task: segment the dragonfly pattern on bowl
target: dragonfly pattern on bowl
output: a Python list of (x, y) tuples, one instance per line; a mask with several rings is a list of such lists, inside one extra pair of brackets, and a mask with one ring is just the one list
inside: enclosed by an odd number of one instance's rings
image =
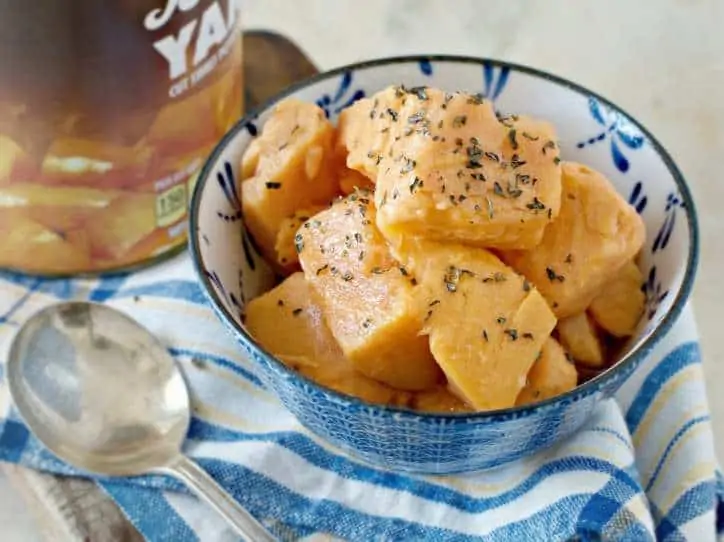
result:
[(348, 107), (356, 101), (365, 97), (365, 91), (358, 88), (352, 92), (353, 72), (347, 70), (340, 79), (339, 85), (334, 94), (325, 93), (314, 102), (325, 112), (326, 117), (329, 118), (337, 115), (344, 109)]
[(589, 96), (588, 101), (591, 117), (604, 129), (596, 135), (581, 140), (576, 144), (579, 149), (608, 140), (610, 144), (611, 155), (616, 166), (622, 173), (626, 173), (630, 167), (630, 162), (619, 145), (621, 143), (630, 150), (638, 150), (644, 145), (645, 139), (633, 125), (620, 112), (616, 112), (605, 106), (597, 99)]

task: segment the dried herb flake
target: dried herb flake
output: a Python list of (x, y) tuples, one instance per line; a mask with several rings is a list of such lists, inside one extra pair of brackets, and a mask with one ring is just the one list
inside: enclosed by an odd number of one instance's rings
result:
[(555, 271), (552, 267), (546, 267), (546, 275), (549, 280), (549, 281), (553, 282), (555, 281), (562, 282), (566, 281), (564, 276), (557, 273)]
[(414, 194), (417, 190), (418, 189), (423, 187), (423, 182), (420, 178), (416, 176), (413, 181), (409, 186), (410, 194)]
[(299, 234), (296, 234), (294, 239), (295, 243), (295, 247), (296, 251), (298, 254), (302, 252), (304, 248), (304, 240), (302, 235), (298, 233)]
[(465, 115), (459, 115), (461, 116), (456, 116), (453, 120), (453, 127), (455, 128), (459, 128), (465, 125), (467, 121), (467, 116)]
[(517, 150), (519, 146), (517, 140), (517, 133), (516, 129), (511, 129), (508, 133), (508, 138), (510, 143), (513, 150)]

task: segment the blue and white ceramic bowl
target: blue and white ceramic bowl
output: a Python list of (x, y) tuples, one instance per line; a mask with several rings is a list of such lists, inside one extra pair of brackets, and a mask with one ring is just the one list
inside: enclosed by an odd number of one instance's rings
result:
[[(486, 59), (447, 57), (406, 57), (360, 63), (321, 74), (291, 88), (241, 121), (220, 143), (201, 172), (191, 207), (191, 251), (200, 279), (214, 309), (248, 356), (247, 362), (303, 425), (329, 442), (372, 464), (403, 471), (442, 474), (480, 470), (504, 464), (552, 445), (578, 430), (602, 400), (612, 395), (671, 326), (679, 314), (691, 290), (696, 267), (698, 246), (696, 217), (689, 189), (672, 159), (651, 134), (612, 103), (577, 85), (534, 69)], [(646, 312), (620, 363), (571, 392), (533, 406), (477, 414), (431, 415), (370, 404), (322, 387), (292, 371), (260, 347), (245, 329), (242, 318), (245, 303), (273, 286), (274, 278), (245, 232), (238, 193), (239, 164), (244, 151), (263, 126), (275, 101), (292, 96), (319, 104), (332, 120), (348, 105), (391, 84), (401, 83), (409, 87), (423, 85), (485, 93), (501, 112), (528, 114), (553, 121), (557, 129), (563, 157), (590, 165), (606, 174), (624, 197), (634, 205), (647, 225), (647, 237), (641, 261), (645, 275)]]

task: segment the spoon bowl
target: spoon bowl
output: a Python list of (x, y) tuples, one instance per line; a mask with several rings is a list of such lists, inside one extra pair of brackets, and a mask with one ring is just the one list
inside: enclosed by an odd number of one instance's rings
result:
[(90, 303), (72, 303), (53, 306), (34, 315), (17, 335), (11, 347), (7, 371), (11, 394), (26, 423), (51, 452), (67, 462), (95, 474), (120, 476), (139, 475), (172, 462), (178, 455), (189, 426), (189, 397), (185, 383), (173, 359), (156, 339), (127, 316), (107, 307)]
[(7, 365), (7, 379), (11, 395), (20, 414), (31, 431), (55, 456), (88, 473), (110, 476), (134, 476), (152, 473), (169, 475), (178, 478), (215, 508), (241, 536), (253, 541), (274, 540), (267, 531), (200, 467), (180, 452), (190, 424), (190, 401), (186, 384), (175, 360), (152, 334), (129, 317), (107, 306), (88, 302), (65, 302), (41, 310), (26, 322), (13, 340)]

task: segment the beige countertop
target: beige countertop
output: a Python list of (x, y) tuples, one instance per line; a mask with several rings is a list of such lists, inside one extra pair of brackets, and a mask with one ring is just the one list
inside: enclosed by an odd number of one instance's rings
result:
[[(418, 53), (443, 53), (493, 57), (534, 66), (576, 81), (613, 100), (650, 129), (670, 151), (692, 187), (698, 207), (702, 241), (701, 263), (694, 293), (694, 304), (700, 329), (718, 448), (724, 454), (724, 393), (718, 393), (716, 383), (724, 380), (724, 341), (718, 341), (718, 309), (724, 306), (724, 290), (720, 276), (724, 270), (724, 185), (716, 158), (724, 149), (724, 32), (724, 0), (607, 0), (549, 0), (545, 2), (524, 1), (460, 0), (451, 3), (440, 0), (243, 0), (246, 27), (275, 29), (297, 42), (322, 69), (374, 57)], [(0, 522), (3, 542), (31, 542), (38, 539), (32, 522), (14, 490), (0, 477)]]

